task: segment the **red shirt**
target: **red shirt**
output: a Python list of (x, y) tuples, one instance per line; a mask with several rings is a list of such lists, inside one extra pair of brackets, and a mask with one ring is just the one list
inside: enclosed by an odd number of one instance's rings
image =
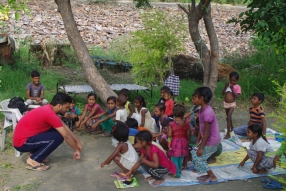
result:
[(165, 153), (160, 149), (156, 146), (152, 144), (150, 146), (149, 157), (146, 153), (145, 147), (141, 149), (141, 153), (145, 155), (149, 161), (153, 162), (153, 154), (157, 152), (159, 163), (160, 166), (168, 169), (172, 174), (176, 174), (176, 167), (174, 163), (168, 159)]
[(57, 114), (53, 111), (52, 107), (49, 103), (48, 105), (42, 106), (38, 108), (34, 109), (21, 118), (16, 127), (13, 137), (13, 145), (17, 147), (21, 147), (26, 141), (29, 138), (38, 134), (49, 131), (52, 128), (56, 128), (63, 127), (62, 121), (61, 120)]
[(167, 100), (165, 102), (165, 108), (166, 106), (165, 113), (166, 115), (171, 116), (173, 115), (172, 110), (174, 106), (174, 101), (171, 99)]

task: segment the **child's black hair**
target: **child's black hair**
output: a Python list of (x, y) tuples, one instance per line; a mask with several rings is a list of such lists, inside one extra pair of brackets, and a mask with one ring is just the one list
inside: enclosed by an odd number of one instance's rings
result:
[(124, 123), (130, 128), (138, 129), (138, 121), (136, 119), (132, 118), (127, 118), (127, 121)]
[(197, 117), (195, 121), (196, 124), (199, 124), (200, 122), (199, 117)]
[(164, 127), (168, 126), (171, 121), (174, 121), (170, 118), (168, 118), (164, 120), (161, 124), (162, 127)]
[(231, 72), (229, 75), (229, 79), (231, 79), (233, 77), (237, 79), (238, 81), (239, 79), (239, 74), (236, 72)]
[(154, 106), (156, 107), (161, 111), (165, 111), (166, 109), (166, 108), (165, 104), (161, 103), (159, 103)]
[(165, 91), (163, 92), (171, 91), (171, 89), (167, 86), (163, 86), (160, 91)]
[(135, 137), (142, 142), (143, 141), (147, 141), (145, 142), (149, 145), (151, 145), (152, 141), (152, 135), (149, 131), (145, 130), (141, 131), (139, 131)]
[(251, 132), (256, 133), (257, 133), (258, 138), (262, 137), (267, 143), (269, 143), (266, 138), (267, 137), (263, 136), (263, 132), (262, 127), (260, 124), (251, 124), (253, 125), (249, 125), (248, 128)]
[(94, 96), (95, 99), (97, 99), (96, 94), (94, 93), (90, 93), (87, 95), (87, 99), (88, 98), (92, 96)]
[(119, 97), (118, 95), (117, 100), (118, 104), (121, 104), (121, 106), (125, 106), (125, 105), (127, 101), (127, 96), (126, 98), (123, 94), (119, 94)]
[(144, 97), (140, 95), (137, 95), (134, 99), (139, 101), (140, 104), (144, 107), (146, 107), (146, 103)]
[(129, 127), (128, 129), (127, 125), (122, 122), (117, 122), (115, 126), (114, 126), (112, 131), (112, 135), (117, 141), (122, 142), (126, 142), (128, 139), (129, 131)]
[(36, 77), (40, 77), (40, 73), (36, 70), (34, 70), (31, 72), (31, 76), (32, 78)]
[(177, 105), (174, 105), (172, 112), (173, 112), (173, 116), (175, 117), (179, 117), (183, 118), (185, 113), (185, 107), (184, 106), (180, 104), (175, 104)]
[(199, 97), (203, 97), (204, 98), (204, 102), (207, 103), (209, 103), (210, 99), (211, 101), (212, 96), (212, 92), (210, 88), (208, 87), (200, 87), (195, 90), (195, 94), (199, 96)]
[(173, 96), (173, 92), (172, 91), (169, 87), (165, 86), (163, 87), (168, 87), (164, 89), (164, 93), (171, 94), (169, 95)]
[(264, 100), (264, 94), (259, 92), (257, 92), (253, 94), (252, 97), (254, 96), (258, 98), (258, 100), (262, 101), (261, 102), (261, 104)]
[(124, 88), (120, 90), (118, 94), (119, 96), (121, 94), (125, 96), (125, 97), (129, 97), (130, 91), (128, 89)]
[(113, 100), (115, 104), (116, 102), (116, 97), (115, 96), (111, 96), (107, 98), (107, 102), (111, 100)]

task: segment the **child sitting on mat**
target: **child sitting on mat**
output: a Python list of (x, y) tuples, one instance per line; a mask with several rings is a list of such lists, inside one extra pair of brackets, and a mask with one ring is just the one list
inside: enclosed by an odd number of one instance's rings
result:
[[(100, 114), (93, 117), (92, 118), (92, 119), (96, 119), (101, 118), (97, 122), (92, 125), (92, 130), (95, 130), (98, 125), (100, 124), (102, 129), (107, 131), (107, 133), (103, 135), (105, 136), (109, 136), (111, 132), (112, 128), (115, 124), (115, 123), (113, 120), (114, 116), (115, 117), (117, 109), (116, 104), (116, 98), (115, 96), (111, 96), (107, 98), (107, 103), (108, 109), (104, 112)], [(101, 131), (97, 131), (94, 133), (101, 133)]]
[(274, 152), (273, 148), (270, 145), (265, 136), (264, 137), (262, 132), (263, 132), (262, 128), (260, 124), (253, 124), (248, 126), (247, 131), (247, 137), (251, 140), (249, 148), (251, 149), (247, 150), (247, 155), (239, 165), (238, 167), (243, 167), (245, 162), (249, 159), (251, 159), (252, 160), (254, 164), (253, 165), (252, 170), (254, 174), (266, 174), (268, 169), (274, 168), (276, 167), (276, 163), (279, 158), (280, 157), (274, 157), (268, 156), (268, 154), (266, 153)]
[(122, 122), (117, 122), (112, 131), (112, 135), (118, 142), (117, 146), (113, 153), (100, 165), (102, 169), (105, 165), (109, 165), (112, 160), (122, 169), (124, 173), (126, 173), (138, 162), (139, 158), (135, 150), (132, 145), (128, 140), (129, 128)]
[(155, 179), (155, 181), (151, 184), (154, 185), (158, 185), (164, 183), (164, 179), (163, 176), (169, 172), (174, 174), (176, 171), (176, 167), (174, 163), (168, 159), (165, 153), (155, 145), (153, 144), (152, 143), (152, 136), (150, 132), (148, 131), (140, 131), (136, 136), (136, 140), (139, 145), (140, 145), (141, 151), (141, 155), (139, 160), (129, 171), (126, 175), (129, 177), (131, 176), (133, 172), (141, 166), (150, 176), (146, 178), (146, 180), (150, 180)]

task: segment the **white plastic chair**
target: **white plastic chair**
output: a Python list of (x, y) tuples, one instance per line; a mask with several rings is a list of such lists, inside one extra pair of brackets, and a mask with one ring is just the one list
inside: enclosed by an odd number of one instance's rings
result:
[[(11, 126), (13, 127), (13, 131), (15, 130), (17, 122), (16, 114), (15, 111), (11, 110), (0, 110), (4, 115), (5, 116), (3, 129), (2, 134), (2, 138), (1, 149), (4, 150), (5, 146), (6, 129), (7, 127)], [(15, 156), (20, 156), (20, 152), (16, 150), (15, 151)], [(17, 109), (19, 113), (20, 113), (18, 109)]]
[(6, 110), (9, 109), (8, 106), (10, 99), (6, 99), (0, 102), (0, 107), (1, 105), (2, 109)]

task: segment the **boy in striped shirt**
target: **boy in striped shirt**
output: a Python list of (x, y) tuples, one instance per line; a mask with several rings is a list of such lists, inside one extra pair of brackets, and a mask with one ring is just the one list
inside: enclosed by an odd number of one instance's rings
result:
[(266, 134), (266, 125), (264, 109), (259, 105), (264, 101), (264, 94), (262, 93), (257, 92), (252, 95), (252, 99), (251, 102), (253, 106), (249, 109), (250, 119), (247, 125), (242, 126), (235, 128), (234, 129), (234, 133), (237, 135), (243, 136), (247, 136), (247, 128), (249, 125), (256, 124), (260, 124), (262, 127), (264, 137)]

